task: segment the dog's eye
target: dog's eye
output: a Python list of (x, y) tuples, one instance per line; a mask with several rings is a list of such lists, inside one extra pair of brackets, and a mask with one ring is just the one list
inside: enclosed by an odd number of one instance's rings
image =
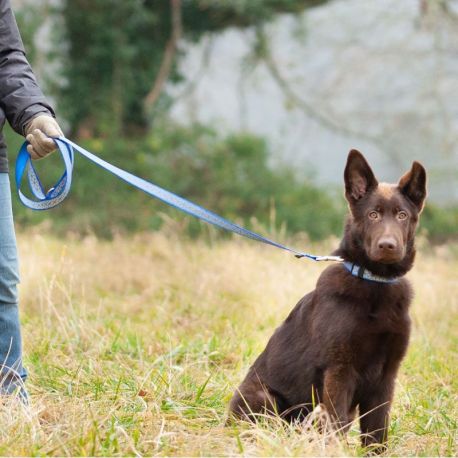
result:
[(406, 212), (405, 211), (402, 211), (398, 212), (398, 219), (403, 220), (405, 220), (408, 216)]
[(369, 218), (375, 220), (379, 218), (379, 213), (376, 211), (371, 211), (369, 214)]

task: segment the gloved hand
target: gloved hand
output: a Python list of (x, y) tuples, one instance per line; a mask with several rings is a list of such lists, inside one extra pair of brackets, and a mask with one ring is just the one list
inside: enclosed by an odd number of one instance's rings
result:
[(63, 136), (63, 133), (58, 123), (52, 116), (45, 114), (39, 114), (28, 123), (25, 128), (25, 135), (27, 140), (30, 144), (26, 147), (31, 156), (34, 160), (43, 158), (55, 150), (56, 146), (55, 142), (48, 137), (54, 137)]

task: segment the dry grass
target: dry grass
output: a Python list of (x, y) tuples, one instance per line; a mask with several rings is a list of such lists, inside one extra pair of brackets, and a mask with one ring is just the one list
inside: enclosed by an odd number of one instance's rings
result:
[[(360, 455), (356, 426), (344, 445), (332, 435), (321, 436), (311, 427), (287, 426), (276, 420), (261, 420), (256, 426), (241, 424), (224, 427), (226, 407), (233, 390), (274, 329), (303, 294), (313, 288), (323, 265), (299, 260), (273, 249), (240, 240), (210, 243), (185, 241), (181, 238), (162, 234), (145, 235), (105, 242), (92, 239), (63, 241), (28, 233), (19, 236), (22, 269), (21, 302), (26, 364), (30, 373), (28, 385), (32, 396), (32, 408), (28, 410), (6, 404), (0, 407), (0, 454), (13, 455)], [(457, 427), (457, 335), (458, 259), (456, 248), (448, 247), (428, 254), (424, 248), (410, 277), (417, 293), (413, 308), (414, 331), (409, 353), (401, 369), (391, 425), (390, 455), (456, 455)]]

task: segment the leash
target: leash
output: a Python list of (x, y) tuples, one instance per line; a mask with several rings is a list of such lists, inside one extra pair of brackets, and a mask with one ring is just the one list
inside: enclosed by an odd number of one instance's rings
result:
[[(63, 158), (65, 170), (55, 185), (46, 192), (42, 185), (27, 149), (28, 142), (24, 142), (17, 156), (15, 172), (15, 179), (19, 197), (21, 201), (25, 206), (34, 210), (47, 210), (59, 205), (67, 196), (71, 188), (75, 154), (75, 150), (83, 156), (102, 168), (134, 187), (159, 200), (170, 206), (219, 228), (262, 243), (276, 247), (294, 254), (298, 258), (306, 258), (316, 261), (344, 261), (338, 256), (320, 256), (307, 253), (288, 247), (238, 225), (208, 210), (153, 183), (141, 178), (113, 165), (64, 137), (53, 138)], [(21, 184), (26, 171), (29, 187), (34, 199), (27, 197), (21, 190)]]

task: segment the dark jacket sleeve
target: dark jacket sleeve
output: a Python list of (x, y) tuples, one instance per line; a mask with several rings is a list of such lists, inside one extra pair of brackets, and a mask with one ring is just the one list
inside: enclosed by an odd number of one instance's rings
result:
[(54, 117), (54, 111), (48, 103), (38, 85), (36, 79), (26, 58), (22, 41), (9, 0), (0, 0), (0, 106), (4, 111), (9, 122), (15, 131), (22, 135), (24, 134), (24, 128), (28, 121), (41, 112), (50, 114)]

